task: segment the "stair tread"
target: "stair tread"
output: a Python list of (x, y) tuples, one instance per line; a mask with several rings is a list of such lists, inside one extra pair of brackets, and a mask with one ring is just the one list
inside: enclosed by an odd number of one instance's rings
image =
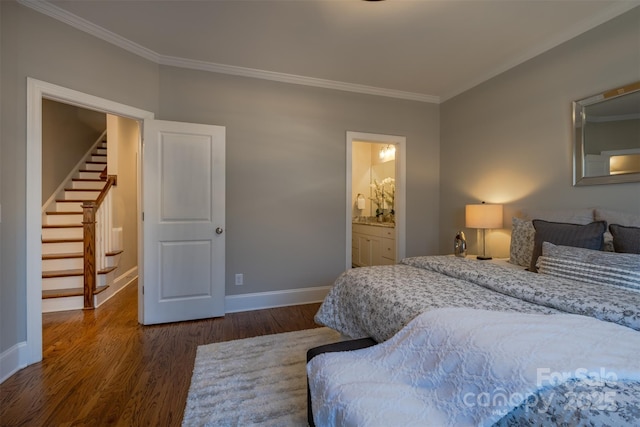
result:
[(118, 255), (124, 252), (122, 251), (124, 250), (115, 250), (113, 251), (108, 252), (104, 255), (109, 256), (113, 256)]
[(85, 164), (102, 164), (106, 165), (108, 163), (105, 161), (86, 161)]
[(54, 211), (48, 211), (44, 213), (47, 215), (83, 215), (83, 213), (82, 212), (68, 211), (58, 211), (60, 212)]
[(66, 269), (68, 270), (64, 270), (44, 271), (42, 272), (42, 276), (43, 278), (66, 277), (77, 276), (81, 276), (84, 274), (82, 269)]
[(55, 229), (66, 228), (80, 228), (84, 227), (80, 224), (74, 223), (76, 224), (71, 224), (51, 225), (42, 225), (42, 228), (51, 228)]
[(92, 200), (88, 199), (89, 200), (81, 199), (56, 199), (56, 202), (60, 203), (63, 202), (68, 202), (81, 203), (87, 201), (94, 201), (96, 200)]
[(42, 239), (42, 243), (64, 243), (83, 242), (83, 238), (71, 239), (73, 238), (57, 238), (59, 239), (53, 238), (48, 238), (46, 239)]
[(97, 286), (95, 292), (94, 290), (94, 295), (96, 295), (106, 290), (109, 286), (110, 285), (104, 285), (102, 286)]
[[(43, 271), (42, 276), (43, 278), (66, 277), (78, 276), (82, 276), (84, 273), (83, 269), (69, 269), (65, 270), (61, 270)], [(118, 267), (109, 267), (99, 271), (97, 274), (106, 274), (115, 270)]]
[(43, 260), (60, 259), (79, 258), (83, 258), (83, 253), (81, 252), (76, 252), (74, 253), (69, 253), (47, 254), (43, 254), (42, 257)]
[(42, 291), (42, 299), (57, 298), (77, 296), (83, 296), (84, 292), (82, 288), (66, 288), (68, 289), (45, 290)]
[(72, 178), (72, 181), (85, 182), (103, 182), (103, 180), (102, 179), (94, 178)]
[[(69, 191), (82, 192), (86, 191), (99, 192), (103, 190), (101, 189), (79, 189), (69, 188), (65, 188), (64, 192), (65, 191)], [(95, 180), (98, 181), (102, 181), (100, 180)]]
[[(77, 296), (83, 296), (84, 292), (82, 288), (65, 288), (67, 289), (45, 290), (42, 291), (42, 299), (59, 298)], [(106, 290), (110, 286), (105, 284), (104, 286), (98, 286), (94, 292), (94, 295), (98, 294)]]

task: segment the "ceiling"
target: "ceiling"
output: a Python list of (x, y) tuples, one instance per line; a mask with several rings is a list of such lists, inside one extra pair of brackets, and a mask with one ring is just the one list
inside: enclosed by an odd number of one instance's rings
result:
[(357, 0), (249, 0), (172, 1), (84, 0), (60, 1), (18, 0), (24, 4), (160, 63), (262, 78), (432, 102), (442, 102), (490, 78), (639, 5), (637, 0), (607, 1), (569, 0), (392, 0), (373, 2)]

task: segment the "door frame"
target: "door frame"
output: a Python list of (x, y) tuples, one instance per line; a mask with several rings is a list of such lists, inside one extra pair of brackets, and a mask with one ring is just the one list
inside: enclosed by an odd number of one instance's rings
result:
[[(25, 266), (26, 288), (26, 365), (42, 361), (42, 249), (41, 245), (42, 211), (42, 99), (44, 98), (80, 107), (129, 118), (141, 122), (155, 117), (154, 113), (28, 77), (27, 82), (26, 179), (26, 260)], [(140, 128), (141, 136), (138, 142), (138, 193), (138, 206), (141, 206), (143, 188), (141, 180), (142, 150), (142, 124)], [(138, 265), (140, 270), (142, 243), (141, 215), (138, 215), (138, 242), (139, 246)], [(139, 294), (143, 285), (142, 280), (138, 279)]]
[(361, 142), (391, 144), (397, 146), (395, 159), (396, 173), (396, 190), (394, 203), (396, 211), (395, 216), (396, 228), (396, 259), (399, 260), (406, 256), (406, 137), (402, 136), (369, 133), (352, 131), (346, 131), (346, 260), (345, 264), (347, 270), (351, 268), (352, 264), (352, 163), (353, 156), (352, 153), (353, 141)]

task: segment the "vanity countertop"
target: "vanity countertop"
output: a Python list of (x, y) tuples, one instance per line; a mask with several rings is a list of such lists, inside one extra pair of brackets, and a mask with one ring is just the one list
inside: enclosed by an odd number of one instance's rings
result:
[(369, 219), (364, 219), (360, 220), (360, 219), (355, 218), (352, 220), (352, 224), (358, 224), (390, 228), (395, 228), (395, 223), (393, 222), (379, 222), (374, 219), (373, 220)]

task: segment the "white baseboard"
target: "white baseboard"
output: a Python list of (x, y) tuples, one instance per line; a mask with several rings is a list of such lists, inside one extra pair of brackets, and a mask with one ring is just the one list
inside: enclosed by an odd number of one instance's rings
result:
[(325, 298), (332, 286), (325, 286), (323, 287), (317, 287), (294, 289), (289, 290), (265, 292), (236, 295), (230, 295), (225, 297), (225, 313), (231, 313), (279, 307), (320, 302)]
[(0, 354), (0, 383), (4, 382), (8, 378), (21, 369), (27, 366), (27, 345), (26, 341), (24, 341), (16, 344), (7, 350)]

